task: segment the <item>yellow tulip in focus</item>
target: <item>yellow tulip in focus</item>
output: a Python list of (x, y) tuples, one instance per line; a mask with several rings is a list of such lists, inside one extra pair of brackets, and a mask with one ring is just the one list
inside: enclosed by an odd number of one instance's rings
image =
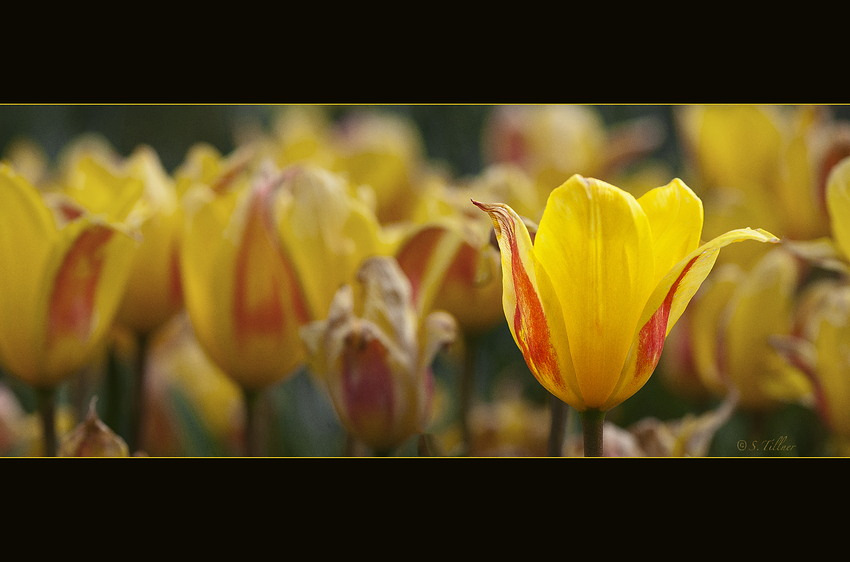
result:
[[(593, 420), (600, 428), (604, 413), (632, 396), (645, 384), (658, 363), (666, 337), (713, 266), (721, 247), (743, 240), (779, 242), (774, 236), (762, 230), (742, 229), (730, 231), (700, 246), (703, 215), (702, 201), (680, 180), (652, 190), (638, 199), (608, 183), (575, 175), (551, 193), (533, 242), (524, 224), (512, 209), (502, 204), (474, 203), (491, 216), (499, 242), (503, 273), (503, 307), (511, 332), (533, 374), (548, 391)], [(601, 452), (601, 438), (592, 447)]]
[(392, 257), (378, 256), (365, 260), (357, 275), (363, 290), (361, 299), (356, 299), (352, 285), (344, 285), (335, 295), (327, 319), (309, 324), (302, 329), (302, 337), (309, 350), (312, 366), (324, 380), (341, 421), (351, 434), (380, 454), (387, 454), (415, 433), (424, 431), (429, 418), (434, 384), (431, 364), (439, 350), (456, 338), (456, 326), (453, 317), (438, 310), (421, 319), (414, 307), (410, 284)]

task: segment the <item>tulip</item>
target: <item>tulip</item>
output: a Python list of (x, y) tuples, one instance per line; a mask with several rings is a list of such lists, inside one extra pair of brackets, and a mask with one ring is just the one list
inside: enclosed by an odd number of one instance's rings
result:
[(316, 370), (325, 382), (336, 411), (342, 423), (353, 436), (382, 455), (388, 454), (410, 436), (423, 431), (429, 419), (434, 385), (431, 363), (439, 350), (455, 339), (456, 327), (453, 317), (440, 310), (422, 318), (415, 311), (410, 284), (392, 257), (378, 256), (366, 259), (357, 274), (363, 289), (363, 300), (355, 303), (354, 290), (351, 285), (345, 285), (336, 292), (327, 318), (304, 326), (301, 333), (311, 357), (311, 367)]
[[(685, 151), (703, 190), (707, 209), (705, 230), (709, 234), (725, 231), (729, 226), (743, 220), (756, 222), (781, 237), (793, 240), (808, 240), (828, 234), (829, 223), (824, 198), (827, 177), (832, 167), (844, 156), (850, 153), (850, 124), (833, 120), (826, 107), (784, 107), (745, 105), (725, 106), (686, 106), (676, 109)], [(747, 268), (761, 256), (748, 254), (753, 246), (739, 248), (727, 255)]]
[(847, 343), (850, 339), (850, 287), (845, 280), (828, 279), (813, 284), (805, 290), (802, 298), (808, 305), (800, 319), (800, 329), (796, 334), (774, 338), (771, 342), (792, 366), (801, 370), (809, 379), (813, 385), (815, 409), (824, 426), (831, 432), (830, 452), (840, 456), (850, 456), (850, 356)]
[(178, 205), (174, 180), (165, 172), (155, 151), (147, 146), (141, 145), (125, 160), (115, 161), (109, 154), (107, 145), (90, 145), (80, 140), (76, 149), (67, 151), (64, 160), (64, 191), (93, 213), (132, 223), (141, 233), (142, 238), (131, 266), (131, 271), (116, 321), (132, 330), (138, 345), (135, 373), (133, 406), (128, 443), (134, 451), (138, 448), (143, 418), (145, 363), (151, 335), (182, 307), (182, 290), (179, 272), (178, 250), (183, 218)]
[[(46, 199), (21, 176), (4, 164), (0, 164), (0, 288), (0, 356), (4, 369), (36, 389), (45, 398), (47, 417), (52, 416), (49, 402), (56, 387), (84, 367), (103, 343), (118, 309), (129, 273), (136, 241), (125, 226), (111, 223), (90, 214), (60, 195)], [(52, 421), (45, 419), (47, 454), (56, 454)]]
[(393, 246), (382, 238), (377, 221), (350, 196), (345, 179), (323, 169), (305, 164), (280, 170), (268, 161), (258, 170), (245, 169), (241, 172), (224, 167), (224, 178), (212, 182), (217, 192), (200, 183), (191, 188), (184, 198), (188, 217), (181, 255), (185, 301), (198, 341), (212, 360), (245, 391), (250, 403), (258, 392), (292, 374), (307, 356), (297, 331), (300, 326), (326, 315), (336, 289), (353, 279), (359, 262), (370, 254), (392, 254)]
[(601, 455), (601, 429), (605, 413), (630, 397), (645, 384), (659, 361), (665, 338), (711, 269), (721, 248), (731, 243), (749, 239), (765, 242), (779, 242), (774, 236), (762, 230), (742, 229), (730, 231), (699, 247), (703, 215), (702, 201), (680, 180), (675, 179), (666, 186), (649, 191), (639, 199), (605, 182), (575, 175), (551, 193), (533, 242), (523, 222), (508, 205), (472, 202), (491, 216), (499, 243), (503, 274), (503, 309), (513, 336), (535, 378), (551, 393), (581, 413), (588, 455)]
[(618, 174), (627, 165), (655, 150), (663, 139), (662, 130), (654, 118), (636, 118), (607, 129), (601, 115), (591, 106), (559, 104), (531, 106), (499, 106), (494, 109), (486, 122), (482, 140), (484, 158), (489, 163), (512, 163), (519, 166), (532, 177), (543, 198), (547, 197), (553, 186), (562, 179), (580, 171), (597, 176)]

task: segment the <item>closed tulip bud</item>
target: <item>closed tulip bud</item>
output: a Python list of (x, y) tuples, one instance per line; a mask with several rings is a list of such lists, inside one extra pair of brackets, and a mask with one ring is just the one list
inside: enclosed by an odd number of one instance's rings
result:
[(90, 408), (86, 419), (82, 422), (63, 438), (59, 451), (59, 456), (64, 457), (129, 457), (129, 450), (125, 441), (101, 421), (95, 409), (96, 397), (90, 401)]
[(374, 257), (366, 260), (360, 269), (358, 277), (363, 289), (363, 297), (359, 304), (360, 314), (356, 312), (354, 291), (351, 285), (344, 285), (334, 296), (327, 319), (311, 323), (302, 329), (301, 334), (311, 358), (311, 366), (324, 381), (340, 420), (353, 436), (382, 455), (390, 452), (413, 434), (423, 432), (429, 419), (434, 384), (431, 363), (440, 349), (455, 339), (457, 328), (452, 317), (444, 312), (433, 312), (423, 319), (418, 316), (412, 302), (410, 284), (392, 257)]

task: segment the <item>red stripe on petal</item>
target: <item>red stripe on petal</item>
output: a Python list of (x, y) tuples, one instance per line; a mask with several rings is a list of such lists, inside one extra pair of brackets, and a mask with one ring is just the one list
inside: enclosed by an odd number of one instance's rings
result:
[(51, 296), (48, 319), (48, 344), (52, 343), (57, 338), (64, 336), (73, 336), (85, 343), (91, 332), (97, 287), (103, 267), (104, 257), (102, 249), (110, 239), (114, 232), (106, 227), (95, 227), (83, 232), (74, 242), (62, 263), (55, 279)]
[(660, 358), (666, 337), (666, 331), (669, 315), (674, 297), (681, 282), (699, 257), (698, 255), (689, 261), (671, 287), (662, 304), (640, 331), (637, 361), (635, 372), (635, 378), (640, 378), (655, 369)]
[(523, 265), (514, 230), (513, 221), (501, 209), (494, 209), (491, 214), (500, 222), (500, 235), (505, 236), (510, 253), (512, 280), (516, 297), (516, 308), (514, 312), (513, 327), (522, 353), (531, 371), (539, 381), (547, 387), (553, 385), (558, 389), (565, 389), (565, 384), (561, 377), (557, 357), (551, 341), (551, 337), (544, 310), (537, 293)]
[(342, 376), (345, 410), (349, 420), (356, 430), (379, 440), (392, 432), (395, 412), (395, 395), (393, 374), (388, 363), (387, 350), (378, 339), (362, 332), (353, 332), (346, 337), (345, 348), (342, 358)]
[(259, 199), (255, 199), (247, 219), (243, 239), (236, 258), (233, 313), (235, 333), (238, 340), (243, 342), (252, 335), (283, 332), (284, 324), (284, 313), (281, 301), (281, 283), (275, 261), (278, 257), (270, 242), (262, 224), (258, 219), (258, 209), (261, 203)]

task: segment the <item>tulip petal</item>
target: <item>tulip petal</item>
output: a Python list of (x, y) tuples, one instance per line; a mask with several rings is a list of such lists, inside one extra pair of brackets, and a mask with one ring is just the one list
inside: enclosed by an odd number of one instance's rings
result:
[(724, 329), (725, 372), (741, 392), (741, 407), (757, 409), (769, 408), (779, 403), (795, 402), (810, 393), (811, 386), (805, 376), (797, 368), (786, 363), (769, 343), (771, 336), (789, 334), (793, 328), (794, 298), (799, 279), (799, 264), (795, 257), (780, 248), (767, 253), (741, 281), (729, 305), (730, 315)]
[(638, 202), (629, 194), (604, 182), (576, 175), (550, 194), (534, 243), (534, 258), (546, 271), (553, 286), (557, 288), (558, 303), (544, 302), (544, 308), (554, 307), (562, 310), (574, 367), (585, 403), (590, 408), (600, 407), (611, 393), (626, 361), (634, 336), (634, 328), (653, 289), (655, 267), (653, 243), (649, 220)]
[(511, 332), (531, 371), (540, 383), (550, 392), (581, 411), (586, 409), (576, 379), (569, 352), (569, 344), (559, 303), (546, 273), (543, 269), (535, 266), (534, 251), (529, 233), (521, 218), (507, 204), (488, 204), (472, 201), (491, 216), (500, 247), (503, 277), (503, 308)]
[(721, 248), (735, 242), (746, 240), (778, 243), (779, 239), (765, 231), (746, 228), (728, 232), (703, 245), (683, 259), (668, 272), (652, 293), (640, 318), (627, 361), (614, 390), (600, 409), (607, 410), (619, 404), (637, 392), (647, 381), (658, 363), (665, 339), (702, 283), (711, 271)]
[(827, 184), (827, 201), (833, 237), (842, 251), (846, 260), (850, 260), (850, 158), (846, 158), (833, 167), (830, 173)]
[(703, 206), (699, 198), (679, 179), (675, 179), (666, 186), (653, 189), (637, 200), (649, 220), (653, 238), (655, 261), (655, 283), (657, 284), (680, 259), (695, 250), (699, 245), (703, 222)]

